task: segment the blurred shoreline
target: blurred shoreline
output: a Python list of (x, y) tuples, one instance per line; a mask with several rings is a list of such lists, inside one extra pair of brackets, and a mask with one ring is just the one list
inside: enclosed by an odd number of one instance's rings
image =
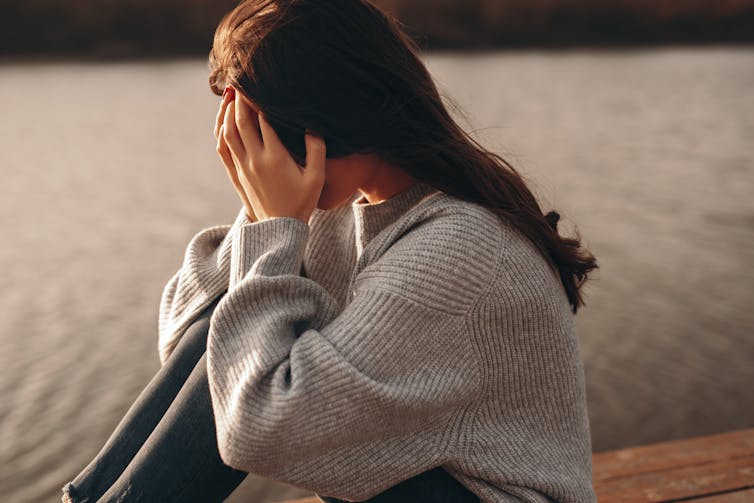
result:
[[(714, 2), (691, 0), (613, 0), (609, 3), (597, 0), (386, 0), (374, 1), (400, 20), (406, 32), (414, 38), (423, 51), (437, 52), (497, 49), (557, 48), (636, 47), (665, 45), (754, 44), (754, 0), (721, 0)], [(157, 3), (148, 3), (141, 0), (121, 0), (117, 2), (95, 2), (91, 0), (6, 0), (0, 8), (0, 58), (13, 55), (94, 59), (156, 59), (206, 55), (210, 50), (215, 28), (222, 17), (239, 2), (224, 0), (167, 0)]]
[[(660, 44), (652, 42), (616, 44), (583, 44), (548, 46), (541, 45), (517, 46), (492, 46), (480, 48), (450, 47), (423, 50), (422, 52), (429, 55), (450, 56), (470, 54), (474, 56), (536, 53), (544, 54), (593, 53), (618, 54), (636, 52), (651, 52), (692, 48), (700, 50), (713, 50), (717, 49), (744, 50), (754, 47), (754, 40), (742, 42), (684, 42)], [(68, 52), (68, 53), (0, 54), (0, 64), (25, 65), (67, 63), (89, 63), (99, 65), (129, 63), (150, 63), (192, 61), (206, 58), (206, 55), (199, 53), (194, 54), (154, 53), (147, 54), (138, 52), (115, 55), (95, 53)]]

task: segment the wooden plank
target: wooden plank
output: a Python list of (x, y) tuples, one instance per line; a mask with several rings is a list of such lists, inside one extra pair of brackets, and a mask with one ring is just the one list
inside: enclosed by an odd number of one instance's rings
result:
[(708, 494), (754, 487), (754, 453), (752, 455), (731, 460), (724, 460), (651, 472), (646, 472), (614, 479), (595, 482), (595, 490), (601, 503), (619, 503), (662, 502), (686, 498), (696, 497)]
[(726, 460), (754, 454), (754, 428), (718, 434), (664, 442), (593, 454), (593, 476), (595, 483), (647, 472), (656, 472), (668, 469)]
[(593, 475), (595, 490), (601, 503), (641, 502), (659, 502), (685, 498), (701, 497), (710, 494), (754, 488), (754, 428), (725, 433), (665, 442), (595, 454), (593, 458)]
[(747, 490), (739, 491), (706, 497), (690, 500), (693, 503), (749, 503), (754, 502), (754, 489), (749, 489)]

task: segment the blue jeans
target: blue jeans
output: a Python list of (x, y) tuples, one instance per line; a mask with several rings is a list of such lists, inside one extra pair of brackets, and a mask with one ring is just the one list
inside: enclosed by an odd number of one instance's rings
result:
[[(62, 501), (68, 503), (123, 502), (163, 503), (182, 502), (223, 502), (249, 473), (226, 466), (220, 458), (207, 376), (206, 345), (210, 317), (221, 297), (217, 298), (189, 327), (168, 359), (137, 398), (95, 458), (70, 482), (63, 487)], [(411, 501), (422, 502), (479, 502), (478, 498), (441, 468), (437, 467), (405, 481), (370, 499), (372, 503)], [(319, 496), (323, 501), (334, 503), (342, 501), (335, 498)]]

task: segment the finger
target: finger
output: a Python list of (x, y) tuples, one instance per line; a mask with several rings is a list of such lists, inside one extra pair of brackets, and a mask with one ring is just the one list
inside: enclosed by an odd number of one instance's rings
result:
[(237, 167), (241, 168), (243, 166), (242, 162), (246, 157), (246, 152), (237, 127), (235, 121), (235, 100), (230, 102), (226, 110), (223, 125), (224, 138), (236, 163)]
[(259, 124), (265, 149), (269, 149), (277, 155), (290, 155), (275, 131), (265, 118), (263, 114), (259, 114)]
[(222, 135), (223, 134), (218, 135), (217, 151), (226, 169), (228, 176), (246, 207), (251, 207), (247, 196), (245, 190), (238, 177), (238, 172), (230, 151)]
[(227, 91), (223, 96), (220, 105), (216, 118), (214, 129), (214, 137), (217, 139), (219, 135), (221, 126), (222, 126), (227, 106), (230, 102), (230, 97)]
[(316, 178), (320, 177), (324, 178), (326, 162), (326, 144), (323, 138), (315, 135), (312, 133), (307, 131), (305, 135), (306, 157), (306, 167), (305, 171), (307, 175), (310, 175)]
[(222, 133), (225, 126), (221, 126), (221, 133), (218, 137), (216, 150), (222, 161), (227, 171), (229, 176), (234, 183), (237, 179), (237, 169), (235, 165), (235, 162), (229, 149)]
[(240, 93), (237, 92), (235, 102), (235, 122), (240, 134), (240, 138), (248, 151), (253, 152), (261, 152), (265, 146), (261, 135), (259, 131), (259, 122), (257, 113), (251, 107)]
[(225, 167), (229, 177), (233, 183), (238, 188), (239, 184), (237, 169), (235, 161), (222, 133), (224, 126), (221, 126), (221, 133), (218, 138), (217, 145), (217, 151)]

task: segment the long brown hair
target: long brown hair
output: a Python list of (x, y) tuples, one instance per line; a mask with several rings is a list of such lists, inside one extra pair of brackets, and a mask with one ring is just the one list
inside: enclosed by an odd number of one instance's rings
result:
[(482, 205), (511, 223), (533, 242), (560, 277), (574, 315), (584, 302), (580, 290), (590, 271), (598, 267), (594, 256), (581, 247), (580, 239), (560, 236), (557, 229), (559, 214), (552, 210), (545, 215), (521, 176), (504, 158), (484, 148), (452, 120), (430, 75), (419, 55), (421, 51), (395, 18), (367, 0), (243, 0), (220, 20), (209, 55), (210, 87), (220, 97), (226, 85), (233, 85), (259, 107), (297, 163), (305, 164), (304, 129), (309, 129), (325, 138), (328, 157), (340, 157), (355, 153), (371, 153), (399, 167), (411, 176), (455, 197)]

